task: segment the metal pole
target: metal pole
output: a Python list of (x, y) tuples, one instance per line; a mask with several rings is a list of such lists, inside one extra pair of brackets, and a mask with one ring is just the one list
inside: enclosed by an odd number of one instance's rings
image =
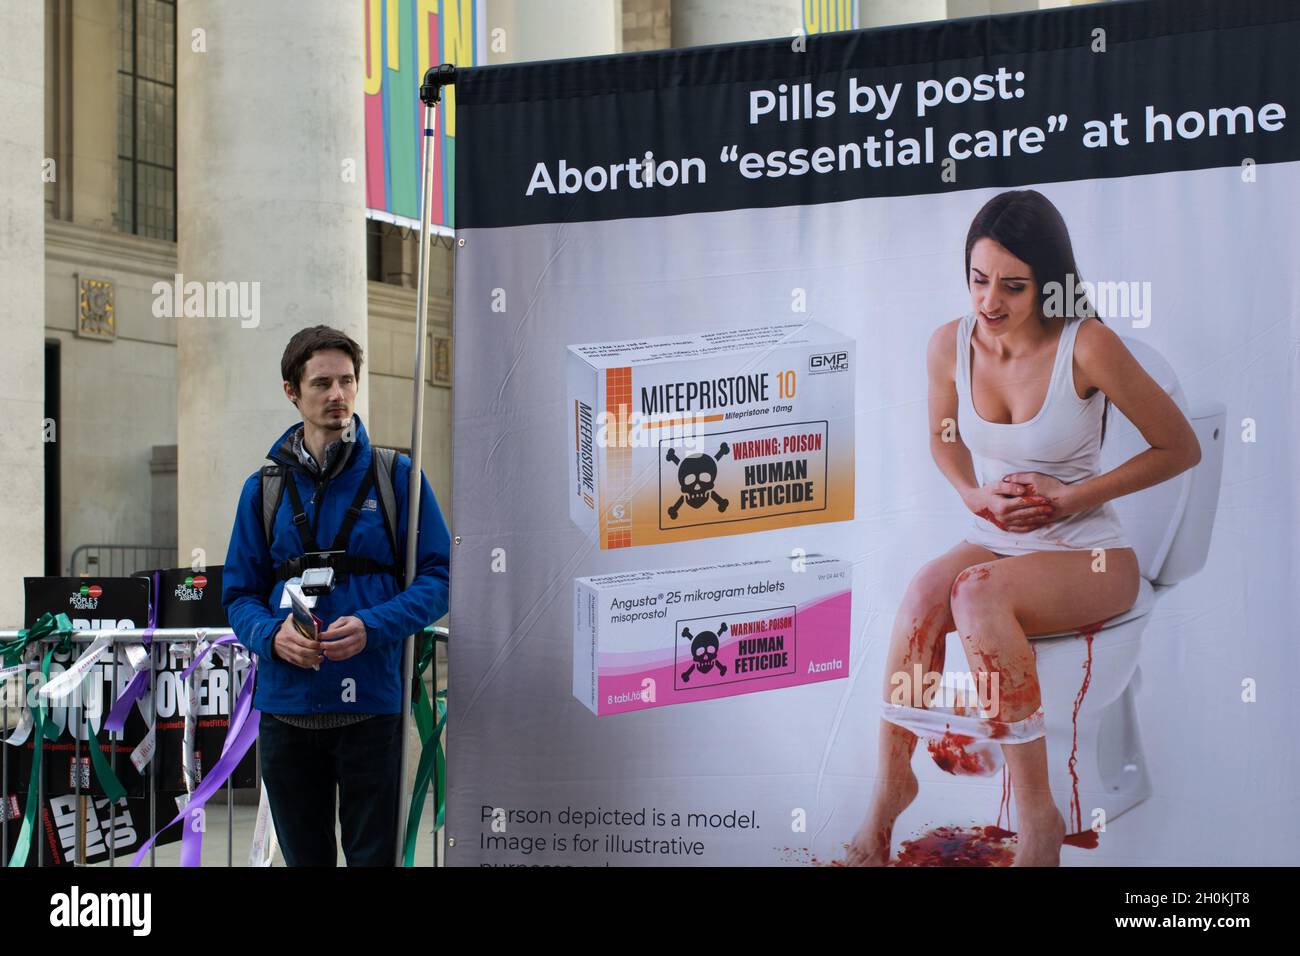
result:
[[(3, 812), (0, 812), (0, 866), (7, 867), (9, 862), (8, 830), (9, 826), (8, 754), (10, 746), (6, 743), (0, 743), (0, 798), (3, 802)], [(8, 738), (11, 731), (9, 727), (8, 702), (10, 690), (8, 684), (0, 684), (0, 728)], [(22, 712), (21, 707), (25, 702), (27, 685), (26, 672), (21, 672), (14, 678), (21, 691), (19, 715), (20, 721)]]
[[(409, 587), (416, 577), (422, 472), (421, 462), (423, 438), (424, 389), (427, 357), (425, 347), (427, 320), (430, 228), (431, 227), (434, 138), (437, 132), (436, 115), (442, 87), (454, 79), (454, 67), (448, 63), (432, 68), (425, 74), (420, 90), (420, 98), (424, 105), (424, 138), (421, 169), (421, 220), (417, 282), (416, 348), (413, 388), (413, 409), (411, 451), (412, 464), (408, 485), (407, 542), (405, 560), (405, 584)], [(414, 666), (415, 636), (410, 634), (405, 640), (402, 668), (401, 746), (399, 766), (399, 802), (395, 864), (401, 867), (410, 802), (406, 787), (409, 764), (406, 744), (411, 722), (411, 689)]]
[[(109, 700), (105, 702), (102, 712), (101, 728), (106, 729), (106, 737), (110, 751), (110, 767), (116, 777), (117, 763), (117, 735), (110, 731), (105, 726), (114, 701), (118, 695), (119, 665), (121, 650), (117, 645), (112, 645), (113, 656), (112, 687)], [(117, 801), (113, 800), (109, 802), (109, 868), (115, 867), (116, 857), (116, 813)]]
[[(100, 636), (109, 636), (111, 644), (138, 644), (142, 642), (141, 632), (114, 628), (77, 630), (75, 640), (83, 644)], [(197, 643), (197, 628), (156, 628), (154, 632), (155, 637), (179, 643)], [(234, 631), (229, 628), (216, 628), (210, 627), (200, 629), (205, 631), (209, 639), (233, 635)], [(26, 631), (15, 629), (0, 629), (0, 641), (7, 641), (22, 636)], [(47, 637), (46, 642), (55, 640)]]
[[(233, 770), (225, 785), (227, 802), (227, 867), (233, 867), (233, 782), (236, 774)], [(231, 649), (227, 662), (228, 683), (227, 700), (227, 734), (233, 720), (234, 702), (237, 696), (235, 682), (236, 678), (235, 665), (235, 654)], [(216, 762), (210, 761), (210, 765)]]
[(44, 827), (46, 811), (45, 807), (46, 795), (45, 781), (48, 773), (49, 761), (44, 759), (45, 743), (43, 729), (39, 733), (34, 726), (32, 731), (33, 747), (33, 763), (36, 758), (36, 748), (42, 748), (42, 759), (38, 781), (37, 807), (34, 828), (31, 839), (37, 843), (37, 868), (45, 866), (45, 831)]
[[(81, 782), (81, 734), (85, 725), (85, 716), (82, 704), (82, 691), (87, 678), (83, 678), (74, 691), (73, 702), (66, 704), (67, 726), (73, 731), (74, 741), (74, 758), (73, 767), (75, 791), (74, 853), (73, 867), (85, 864), (85, 832), (84, 819), (85, 807), (83, 801)], [(75, 649), (73, 658), (75, 662), (76, 656)]]
[[(150, 704), (148, 712), (151, 716), (153, 727), (156, 735), (158, 718), (157, 705), (156, 672), (154, 664), (154, 648), (164, 648), (164, 667), (170, 656), (171, 642), (165, 639), (163, 643), (157, 643), (157, 631), (155, 631), (155, 640), (149, 646), (149, 671), (148, 692)], [(156, 750), (149, 761), (149, 799), (148, 822), (145, 830), (151, 833), (155, 832), (157, 816), (157, 768), (158, 762)], [(149, 866), (153, 869), (156, 865), (156, 843), (149, 848)]]

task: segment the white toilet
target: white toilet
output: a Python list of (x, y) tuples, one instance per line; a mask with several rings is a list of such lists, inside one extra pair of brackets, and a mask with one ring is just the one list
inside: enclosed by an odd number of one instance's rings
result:
[[(1159, 352), (1140, 342), (1124, 339), (1132, 354), (1183, 410), (1195, 430), (1203, 454), (1197, 466), (1171, 480), (1113, 502), (1140, 565), (1142, 578), (1136, 604), (1097, 631), (1092, 642), (1091, 678), (1075, 722), (1073, 716), (1088, 657), (1087, 641), (1075, 631), (1033, 639), (1046, 719), (1050, 786), (1069, 832), (1090, 829), (1099, 807), (1108, 823), (1150, 795), (1151, 785), (1136, 718), (1135, 697), (1141, 686), (1138, 664), (1142, 635), (1163, 592), (1197, 573), (1205, 565), (1218, 500), (1224, 448), (1225, 407), (1216, 401), (1189, 408), (1173, 370)], [(1101, 458), (1106, 472), (1148, 447), (1140, 432), (1111, 404)], [(958, 634), (948, 634), (946, 671), (954, 671), (966, 658)], [(1075, 774), (1078, 780), (1079, 816), (1070, 813)], [(1073, 776), (1068, 764), (1078, 731)]]

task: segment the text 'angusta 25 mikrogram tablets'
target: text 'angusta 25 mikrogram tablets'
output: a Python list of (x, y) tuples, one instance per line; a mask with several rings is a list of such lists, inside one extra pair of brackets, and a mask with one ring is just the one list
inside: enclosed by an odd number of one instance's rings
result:
[(570, 517), (581, 527), (596, 530), (601, 549), (684, 541), (854, 518), (854, 348), (851, 340), (817, 323), (803, 322), (632, 340), (569, 346), (568, 379)]
[(798, 558), (760, 559), (694, 567), (628, 572), (575, 579), (573, 694), (599, 716), (693, 701), (707, 700), (842, 678), (849, 674), (852, 564), (820, 554)]

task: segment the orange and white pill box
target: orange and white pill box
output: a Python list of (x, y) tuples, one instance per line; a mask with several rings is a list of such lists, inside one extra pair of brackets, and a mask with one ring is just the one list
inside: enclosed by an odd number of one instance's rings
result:
[(816, 322), (797, 322), (701, 333), (569, 346), (567, 372), (571, 443), (569, 466), (570, 516), (581, 527), (595, 531), (603, 549), (692, 540), (854, 518), (854, 341)]

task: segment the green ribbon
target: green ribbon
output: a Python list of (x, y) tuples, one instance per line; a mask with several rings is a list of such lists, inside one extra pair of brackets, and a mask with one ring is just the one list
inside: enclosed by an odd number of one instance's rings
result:
[[(23, 819), (8, 867), (25, 867), (39, 809), (39, 791), (44, 747), (38, 743), (43, 739), (58, 740), (60, 732), (54, 721), (46, 718), (46, 703), (37, 694), (37, 705), (30, 708), (33, 721), (33, 758)], [(42, 683), (48, 683), (53, 654), (70, 649), (73, 626), (66, 614), (53, 615), (47, 612), (30, 628), (20, 633), (17, 639), (0, 645), (0, 659), (5, 667), (20, 662), (28, 647), (55, 636), (60, 638), (47, 649), (41, 660)], [(99, 744), (96, 734), (91, 733), (88, 738), (92, 766), (107, 796), (115, 802), (126, 795), (126, 790), (114, 773)]]
[[(38, 695), (38, 705), (30, 708), (34, 726), (33, 757), (23, 819), (8, 866), (25, 868), (39, 808), (39, 785), (44, 747), (39, 743), (46, 734), (45, 708)], [(30, 628), (21, 632), (16, 640), (0, 646), (0, 658), (7, 666), (20, 661), (28, 647), (57, 634), (62, 639), (49, 648), (43, 656), (41, 667), (43, 682), (47, 680), (54, 650), (68, 641), (72, 630), (71, 620), (65, 614), (53, 615), (47, 612)], [(23, 692), (26, 697), (26, 681), (23, 680)]]
[[(418, 636), (415, 686), (412, 709), (421, 743), (421, 749), (407, 822), (404, 849), (403, 866), (410, 867), (414, 865), (414, 856), (420, 820), (423, 812), (424, 796), (432, 778), (435, 794), (435, 837), (445, 820), (445, 757), (441, 740), (446, 721), (446, 690), (438, 691), (432, 704), (424, 685), (423, 674), (433, 665), (436, 646), (431, 628), (427, 628)], [(433, 704), (436, 704), (437, 718), (435, 723)]]
[[(116, 803), (127, 796), (127, 790), (113, 771), (110, 762), (103, 752), (96, 732), (90, 731), (87, 739), (93, 771), (100, 783), (107, 797), (112, 803)], [(85, 727), (89, 730), (89, 723)]]
[(21, 631), (16, 639), (8, 642), (0, 642), (0, 666), (11, 666), (20, 662), (27, 648), (58, 633), (73, 631), (69, 617), (65, 614), (54, 615), (46, 611), (31, 628)]

